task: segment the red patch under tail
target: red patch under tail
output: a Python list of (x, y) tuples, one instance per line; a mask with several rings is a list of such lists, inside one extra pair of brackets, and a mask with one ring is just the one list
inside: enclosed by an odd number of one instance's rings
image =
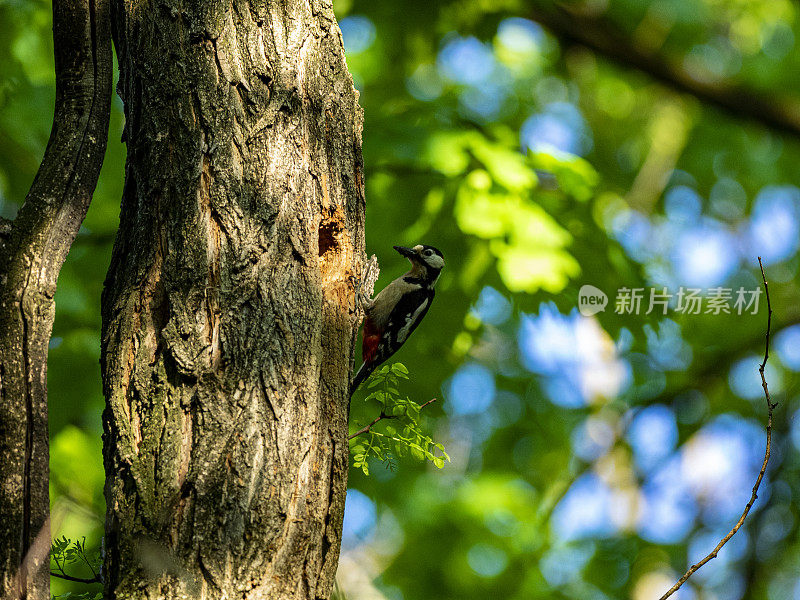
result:
[(381, 338), (380, 333), (374, 326), (370, 319), (366, 319), (364, 325), (363, 331), (362, 358), (365, 364), (371, 363), (375, 358), (380, 341)]

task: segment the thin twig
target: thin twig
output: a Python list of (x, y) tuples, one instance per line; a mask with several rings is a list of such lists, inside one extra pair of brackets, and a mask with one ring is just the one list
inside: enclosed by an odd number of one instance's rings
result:
[(83, 578), (75, 577), (68, 575), (62, 571), (62, 573), (58, 573), (53, 571), (49, 571), (51, 576), (59, 578), (70, 581), (88, 584), (97, 583), (102, 583), (102, 581), (98, 575), (96, 575), (92, 578)]
[(99, 574), (95, 570), (93, 566), (88, 558), (85, 553), (85, 535), (83, 541), (78, 547), (80, 555), (83, 561), (89, 568), (91, 572), (93, 577), (99, 581)]
[(751, 496), (741, 516), (730, 532), (722, 538), (715, 548), (699, 562), (691, 566), (686, 572), (659, 600), (664, 600), (673, 594), (700, 568), (712, 559), (717, 557), (719, 551), (737, 532), (743, 524), (757, 497), (757, 493), (765, 473), (771, 453), (771, 439), (773, 412), (778, 403), (772, 403), (764, 373), (769, 354), (769, 347), (772, 311), (769, 294), (768, 286), (760, 256), (758, 257), (768, 308), (767, 329), (765, 339), (765, 352), (763, 362), (758, 366), (768, 410), (768, 416), (766, 430), (766, 446), (764, 460), (752, 490)]
[[(53, 554), (52, 558), (56, 565), (60, 573), (51, 570), (49, 575), (59, 578), (70, 581), (88, 584), (95, 583), (102, 583), (102, 578), (94, 569), (84, 552), (80, 544), (76, 542), (80, 556), (92, 572), (93, 578), (82, 578), (69, 575), (65, 572), (64, 567), (61, 562), (59, 562), (57, 555)], [(85, 535), (83, 539), (85, 545)]]
[(89, 584), (92, 583), (98, 583), (102, 581), (92, 568), (93, 578), (80, 578), (67, 575), (62, 565), (58, 560), (57, 556), (53, 556), (53, 559), (60, 573), (55, 572), (51, 570), (49, 575), (59, 578), (71, 581)]
[[(388, 415), (381, 411), (381, 413), (370, 423), (354, 433), (348, 436), (348, 441), (358, 436), (369, 432), (373, 426), (382, 420), (387, 419), (393, 419), (398, 417), (393, 415)], [(420, 411), (430, 404), (436, 401), (436, 398), (433, 398), (420, 406)]]

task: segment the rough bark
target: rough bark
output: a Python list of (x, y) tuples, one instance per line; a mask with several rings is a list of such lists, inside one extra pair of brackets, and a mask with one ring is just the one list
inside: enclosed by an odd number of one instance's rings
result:
[(15, 220), (0, 222), (0, 458), (0, 598), (49, 598), (49, 553), (50, 545), (48, 484), (47, 355), (55, 308), (53, 300), (59, 271), (89, 206), (105, 152), (109, 120), (112, 64), (108, 6), (106, 0), (54, 1), (53, 6), (56, 83), (55, 113), (51, 133), (42, 163), (28, 195)]
[(128, 156), (120, 225), (103, 299), (102, 365), (106, 400), (104, 446), (107, 502), (105, 588), (109, 598), (328, 598), (337, 567), (347, 474), (347, 391), (357, 319), (350, 276), (359, 274), (364, 258), (364, 208), (361, 148), (361, 116), (330, 0), (169, 0), (134, 2), (116, 0), (112, 21), (121, 74), (119, 90), (125, 105)]

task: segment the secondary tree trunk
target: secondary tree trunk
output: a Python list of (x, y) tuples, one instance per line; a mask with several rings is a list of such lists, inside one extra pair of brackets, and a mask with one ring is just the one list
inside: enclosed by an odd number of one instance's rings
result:
[(0, 599), (49, 599), (49, 557), (50, 543), (48, 483), (49, 463), (47, 392), (47, 357), (55, 310), (53, 298), (60, 269), (88, 209), (105, 153), (110, 108), (112, 64), (108, 4), (106, 0), (55, 0), (53, 6), (56, 88), (54, 121), (45, 155), (29, 193), (14, 222), (0, 220)]
[(362, 118), (329, 0), (162, 0), (157, 3), (116, 0), (113, 25), (121, 75), (119, 90), (125, 105), (128, 156), (120, 226), (103, 300), (103, 374), (106, 399), (104, 450), (107, 506), (105, 580), (107, 598), (328, 598), (338, 562), (348, 463), (347, 392), (357, 322), (351, 276), (358, 276), (364, 259), (364, 207), (360, 134)]

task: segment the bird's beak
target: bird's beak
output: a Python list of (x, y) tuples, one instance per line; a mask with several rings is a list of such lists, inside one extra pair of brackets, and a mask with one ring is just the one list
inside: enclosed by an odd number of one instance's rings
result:
[(393, 246), (394, 249), (403, 256), (410, 259), (417, 256), (417, 253), (413, 249), (401, 246)]

